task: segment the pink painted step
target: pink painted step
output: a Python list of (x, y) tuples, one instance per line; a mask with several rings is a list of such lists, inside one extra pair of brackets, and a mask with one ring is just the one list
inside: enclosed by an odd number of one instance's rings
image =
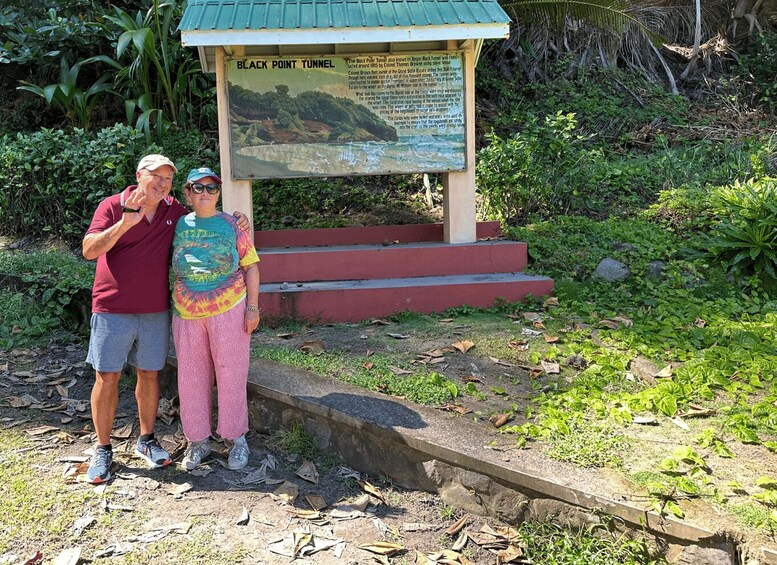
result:
[[(255, 244), (257, 248), (284, 247), (298, 247), (367, 244), (401, 243), (443, 241), (443, 223), (382, 226), (368, 226), (333, 228), (278, 230), (255, 231)], [(500, 223), (495, 221), (476, 223), (476, 239), (494, 238), (500, 236)]]
[(527, 295), (542, 296), (550, 293), (554, 282), (548, 278), (514, 273), (488, 274), (398, 278), (373, 280), (343, 280), (339, 281), (287, 284), (266, 283), (261, 285), (260, 296), (260, 307), (264, 319), (303, 319), (313, 323), (350, 322), (389, 315), (396, 312), (409, 311), (426, 313), (441, 312), (449, 308), (467, 305), (474, 307), (491, 307), (497, 298), (511, 302), (523, 300)]
[(523, 271), (527, 263), (527, 243), (505, 240), (475, 242), (470, 244), (416, 243), (383, 246), (379, 245), (364, 245), (288, 248), (263, 248), (259, 250), (261, 280), (266, 283), (287, 281), (291, 282), (328, 281), (358, 279), (372, 279), (474, 274)]

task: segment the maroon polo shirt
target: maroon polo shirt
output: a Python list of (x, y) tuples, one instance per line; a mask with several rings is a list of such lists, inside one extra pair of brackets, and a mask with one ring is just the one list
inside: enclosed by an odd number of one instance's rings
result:
[[(119, 238), (112, 249), (97, 258), (97, 262), (93, 292), (92, 311), (96, 313), (119, 313), (134, 314), (166, 312), (170, 307), (169, 272), (171, 248), (177, 220), (188, 212), (177, 200), (169, 196), (159, 204), (152, 222), (144, 218)], [(99, 233), (118, 223), (123, 214), (122, 209), (130, 193), (138, 185), (132, 185), (119, 194), (108, 197), (98, 205), (86, 234)]]

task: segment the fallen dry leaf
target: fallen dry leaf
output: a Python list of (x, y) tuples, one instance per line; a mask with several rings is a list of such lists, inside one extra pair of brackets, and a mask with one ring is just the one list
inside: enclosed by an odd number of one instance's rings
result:
[(11, 407), (16, 408), (25, 408), (29, 407), (34, 404), (40, 404), (40, 402), (34, 397), (28, 394), (26, 394), (20, 397), (14, 396), (6, 397), (6, 400)]
[(325, 345), (319, 340), (313, 340), (309, 341), (304, 341), (298, 348), (298, 349), (308, 354), (317, 356), (324, 352), (326, 349)]
[(411, 523), (402, 523), (402, 531), (413, 532), (422, 532), (435, 531), (440, 528), (439, 524), (432, 524), (424, 523), (415, 522)]
[(468, 535), (465, 529), (465, 531), (460, 532), (459, 536), (451, 547), (452, 550), (458, 552), (462, 550), (466, 545), (468, 541)]
[(691, 405), (687, 411), (680, 414), (683, 418), (697, 418), (713, 416), (717, 413), (716, 410), (709, 408), (704, 408), (698, 407)]
[(466, 514), (460, 518), (453, 524), (447, 529), (446, 529), (444, 533), (449, 536), (455, 535), (457, 533), (470, 521), (470, 515)]
[(314, 464), (309, 461), (305, 461), (296, 472), (296, 475), (305, 480), (312, 483), (317, 484), (319, 480), (319, 474)]
[(488, 419), (495, 428), (499, 428), (505, 424), (510, 420), (511, 415), (508, 413), (504, 413), (500, 414), (495, 414)]
[(449, 323), (454, 321), (454, 318), (446, 318), (444, 319), (440, 319), (439, 322), (442, 323)]
[(59, 428), (57, 427), (46, 425), (42, 425), (31, 429), (25, 430), (28, 435), (33, 436), (37, 436), (52, 432), (53, 431), (59, 431)]
[(533, 322), (533, 327), (539, 330), (545, 330), (546, 328), (542, 322), (543, 321), (537, 320)]
[(513, 367), (514, 365), (510, 363), (506, 362), (494, 357), (489, 357), (490, 360), (494, 363), (501, 366), (509, 367)]
[(53, 565), (76, 565), (80, 559), (81, 553), (81, 547), (75, 547), (68, 549), (64, 550), (53, 560)]
[(375, 542), (359, 545), (358, 548), (373, 553), (380, 555), (389, 556), (393, 555), (405, 549), (403, 545), (391, 542), (381, 541), (375, 541)]
[(363, 480), (358, 480), (357, 482), (362, 489), (367, 493), (373, 496), (385, 504), (385, 498), (381, 491), (376, 487), (368, 482)]
[(659, 420), (654, 416), (635, 416), (632, 421), (636, 424), (647, 425), (657, 425)]
[(406, 339), (410, 337), (410, 336), (411, 335), (407, 334), (387, 333), (388, 336), (393, 338), (396, 339)]
[(462, 353), (467, 353), (475, 345), (472, 341), (468, 340), (461, 340), (450, 345)]
[(249, 523), (250, 517), (249, 512), (246, 507), (242, 507), (242, 511), (240, 516), (236, 522), (236, 525), (246, 525)]
[(541, 365), (544, 371), (548, 374), (558, 374), (560, 371), (560, 367), (559, 363), (546, 362), (545, 360), (541, 361)]
[(273, 494), (275, 498), (283, 503), (290, 504), (296, 499), (300, 488), (295, 484), (285, 480), (274, 492)]
[(314, 493), (308, 494), (303, 497), (314, 511), (319, 511), (327, 507), (327, 505), (324, 499), (321, 495)]
[(117, 439), (126, 439), (132, 436), (134, 426), (134, 422), (129, 422), (123, 426), (112, 431), (111, 436)]
[(412, 374), (412, 371), (406, 370), (399, 367), (393, 366), (388, 366), (389, 370), (391, 370), (392, 373), (396, 375), (403, 375)]
[(362, 365), (366, 370), (370, 370), (373, 368), (374, 364), (371, 362), (366, 362)]
[(559, 305), (559, 301), (558, 297), (548, 297), (543, 303), (543, 305), (547, 307), (552, 306), (557, 306)]
[(455, 412), (461, 414), (466, 414), (471, 413), (471, 409), (465, 407), (457, 404), (446, 403), (438, 407), (441, 410)]
[(179, 496), (193, 489), (193, 484), (189, 482), (186, 482), (178, 485), (175, 485), (167, 490), (168, 493), (174, 495)]
[(390, 325), (390, 322), (380, 319), (374, 319), (370, 321), (370, 325)]
[(552, 336), (547, 334), (543, 334), (543, 338), (546, 343), (554, 343), (558, 342), (560, 338), (557, 336)]
[(676, 418), (671, 418), (671, 421), (680, 428), (686, 431), (690, 431), (690, 427), (679, 417), (674, 417)]
[(657, 378), (671, 378), (673, 374), (673, 369), (671, 364), (669, 364), (654, 375)]

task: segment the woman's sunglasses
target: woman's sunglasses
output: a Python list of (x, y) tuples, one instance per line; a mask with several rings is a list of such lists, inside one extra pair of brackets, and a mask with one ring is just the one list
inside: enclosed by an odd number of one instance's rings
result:
[(220, 193), (221, 187), (217, 184), (212, 184), (190, 183), (189, 188), (193, 193), (198, 194), (202, 194), (206, 190), (211, 195)]

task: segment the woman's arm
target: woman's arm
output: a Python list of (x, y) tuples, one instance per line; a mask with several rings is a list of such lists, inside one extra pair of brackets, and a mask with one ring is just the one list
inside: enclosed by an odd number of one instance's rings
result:
[(246, 297), (245, 326), (246, 332), (250, 334), (257, 328), (260, 320), (260, 316), (258, 310), (258, 302), (260, 278), (258, 263), (253, 263), (242, 268), (246, 284), (247, 297)]

